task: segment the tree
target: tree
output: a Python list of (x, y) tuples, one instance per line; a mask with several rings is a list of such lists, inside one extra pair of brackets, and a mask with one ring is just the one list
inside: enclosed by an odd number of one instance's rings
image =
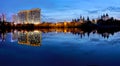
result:
[(80, 20), (82, 20), (82, 16), (80, 16)]
[(90, 21), (89, 17), (87, 17), (87, 21)]
[(106, 17), (109, 17), (108, 13), (106, 13)]
[(77, 19), (77, 22), (81, 21), (79, 20), (81, 19)]
[(85, 19), (83, 16), (83, 21), (84, 23)]
[(77, 19), (75, 19), (75, 22), (77, 22)]
[(1, 23), (1, 19), (0, 17), (0, 21)]
[(114, 17), (111, 17), (111, 20), (114, 20)]
[(74, 22), (74, 19), (72, 19), (72, 22)]

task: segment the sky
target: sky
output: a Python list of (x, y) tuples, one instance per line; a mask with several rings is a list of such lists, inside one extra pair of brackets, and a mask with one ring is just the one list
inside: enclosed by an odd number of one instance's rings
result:
[(41, 10), (41, 15), (42, 21), (54, 22), (65, 21), (70, 21), (75, 18), (79, 18), (80, 16), (81, 15), (86, 17), (89, 16), (91, 18), (98, 18), (98, 16), (100, 16), (105, 13), (107, 13), (111, 16), (115, 17), (116, 18), (120, 18), (120, 1), (118, 0), (0, 0), (0, 13), (5, 13), (7, 15), (7, 19), (10, 20), (11, 20), (11, 15), (16, 14), (21, 10), (28, 10), (34, 8), (40, 8)]

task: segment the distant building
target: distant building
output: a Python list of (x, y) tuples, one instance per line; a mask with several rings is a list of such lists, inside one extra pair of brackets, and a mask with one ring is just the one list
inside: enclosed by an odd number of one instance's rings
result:
[(110, 19), (108, 14), (105, 15), (104, 13), (101, 17), (101, 19), (105, 20), (105, 21), (109, 19)]
[(41, 15), (41, 10), (38, 8), (35, 9), (27, 10), (20, 11), (18, 14), (19, 22), (25, 24), (29, 24), (27, 23), (32, 24), (36, 24), (40, 23), (41, 19), (40, 13)]
[(18, 17), (15, 13), (13, 16), (12, 14), (12, 22), (17, 23), (18, 23)]
[(79, 22), (83, 23), (83, 21), (84, 21), (82, 16), (80, 16), (80, 18)]
[(0, 17), (1, 21), (6, 21), (6, 17), (5, 14), (1, 14)]

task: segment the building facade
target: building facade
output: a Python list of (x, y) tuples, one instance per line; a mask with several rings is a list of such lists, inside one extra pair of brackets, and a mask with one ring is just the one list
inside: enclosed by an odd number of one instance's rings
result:
[(12, 14), (12, 22), (17, 23), (18, 23), (18, 17), (15, 13), (13, 16)]
[(27, 24), (37, 24), (41, 22), (41, 15), (40, 17), (41, 13), (41, 10), (38, 8), (35, 9), (27, 10), (20, 11), (18, 14), (18, 18), (20, 19), (18, 19), (20, 23)]

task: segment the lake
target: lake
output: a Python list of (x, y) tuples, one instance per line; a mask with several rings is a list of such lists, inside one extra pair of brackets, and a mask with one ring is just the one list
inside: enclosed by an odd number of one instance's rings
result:
[(4, 31), (0, 31), (0, 66), (120, 66), (120, 32), (111, 32), (113, 33), (104, 32), (102, 33), (96, 30), (94, 30), (90, 32), (89, 31), (87, 32), (80, 30), (74, 29), (66, 29), (68, 30), (62, 29), (45, 29), (41, 30), (34, 30), (30, 31), (24, 30), (18, 30)]

